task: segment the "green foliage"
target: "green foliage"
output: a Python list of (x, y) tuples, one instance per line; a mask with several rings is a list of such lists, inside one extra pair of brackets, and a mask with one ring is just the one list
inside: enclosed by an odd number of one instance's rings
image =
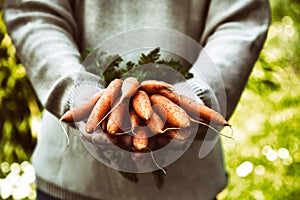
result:
[[(173, 59), (167, 60), (161, 59), (160, 48), (155, 48), (147, 54), (141, 53), (137, 63), (131, 60), (125, 62), (121, 56), (117, 55), (109, 55), (105, 52), (94, 52), (93, 56), (96, 57), (95, 65), (90, 65), (86, 66), (87, 70), (95, 74), (99, 74), (104, 82), (108, 84), (115, 78), (125, 78), (129, 76), (134, 76), (140, 81), (148, 79), (152, 79), (163, 80), (168, 74), (173, 69), (172, 80), (172, 84), (185, 78), (192, 78), (193, 76), (189, 71), (188, 67), (183, 65), (180, 61), (176, 61)], [(82, 57), (86, 58), (85, 50)]]
[(157, 48), (153, 50), (148, 54), (146, 55), (143, 53), (142, 53), (140, 58), (138, 62), (139, 66), (140, 65), (151, 63), (157, 62), (159, 60), (160, 56), (159, 52), (160, 50), (161, 49)]
[(106, 67), (106, 70), (102, 73), (98, 73), (101, 77), (106, 83), (109, 83), (116, 78), (121, 78), (122, 74), (124, 73), (122, 69), (121, 67), (120, 69), (120, 64), (123, 60), (124, 59), (117, 55), (112, 55), (114, 56), (108, 56), (107, 60), (102, 65)]
[[(300, 117), (299, 113), (300, 107), (300, 75), (299, 71), (300, 55), (300, 46), (299, 37), (300, 25), (299, 21), (300, 11), (300, 1), (290, 1), (271, 0), (272, 14), (272, 22), (265, 46), (255, 67), (237, 108), (230, 122), (233, 126), (237, 146), (233, 146), (231, 142), (223, 138), (223, 140), (227, 168), (230, 175), (228, 188), (219, 195), (219, 199), (279, 199), (292, 200), (300, 196), (300, 185), (299, 181), (300, 175), (300, 145), (299, 125)], [(243, 167), (243, 162), (251, 162), (250, 167)], [(248, 172), (246, 175), (240, 172), (241, 169)], [(222, 130), (226, 133), (227, 130)]]
[[(189, 67), (184, 65), (180, 61), (172, 59), (168, 60), (163, 59), (160, 53), (160, 48), (158, 47), (151, 51), (147, 54), (142, 53), (139, 59), (137, 64), (135, 64), (131, 61), (129, 61), (129, 68), (125, 68), (124, 73), (124, 77), (129, 76), (134, 76), (140, 81), (148, 79), (165, 80), (166, 77), (172, 75), (172, 80), (166, 81), (172, 84), (179, 82), (185, 78), (186, 79), (192, 78), (193, 76), (189, 71)], [(128, 66), (128, 63), (125, 65)]]
[[(1, 103), (0, 111), (1, 115), (0, 116), (0, 162), (5, 161), (10, 163), (15, 162), (20, 162), (25, 160), (29, 160), (36, 143), (36, 136), (32, 134), (32, 129), (31, 125), (33, 121), (37, 120), (40, 112), (40, 106), (32, 89), (32, 87), (26, 76), (25, 70), (16, 57), (15, 50), (8, 35), (6, 34), (5, 27), (2, 20), (0, 22), (0, 39), (1, 43), (0, 50), (0, 105)], [(4, 174), (0, 174), (1, 178)], [(2, 11), (1, 16), (2, 18)]]

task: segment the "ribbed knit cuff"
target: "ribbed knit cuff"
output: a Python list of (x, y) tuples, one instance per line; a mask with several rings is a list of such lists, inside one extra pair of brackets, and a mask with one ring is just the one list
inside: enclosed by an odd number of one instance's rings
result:
[(219, 111), (219, 104), (218, 102), (215, 94), (209, 86), (201, 80), (197, 78), (191, 78), (184, 82), (177, 83), (173, 86), (177, 89), (180, 90), (184, 89), (183, 90), (187, 91), (189, 90), (193, 92), (198, 98), (196, 100), (200, 103), (201, 103), (209, 107), (215, 109), (213, 110)]
[(44, 180), (39, 177), (36, 177), (36, 182), (37, 190), (43, 191), (45, 193), (56, 198), (64, 200), (102, 200), (104, 199), (100, 199), (86, 196), (86, 195), (76, 193), (69, 190), (63, 188), (55, 184), (48, 182)]

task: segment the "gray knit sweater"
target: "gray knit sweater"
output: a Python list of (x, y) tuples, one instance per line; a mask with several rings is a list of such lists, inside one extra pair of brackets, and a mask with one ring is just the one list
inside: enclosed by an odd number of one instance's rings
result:
[[(263, 45), (270, 20), (269, 2), (266, 0), (131, 0), (19, 0), (5, 0), (5, 22), (18, 54), (27, 71), (29, 77), (40, 100), (45, 107), (37, 146), (32, 159), (36, 171), (38, 188), (59, 198), (66, 199), (83, 199), (88, 197), (98, 199), (165, 199), (211, 199), (226, 186), (227, 178), (222, 155), (221, 145), (219, 141), (205, 157), (200, 159), (198, 155), (203, 141), (195, 141), (183, 156), (167, 167), (167, 174), (162, 191), (157, 189), (150, 173), (139, 174), (140, 181), (136, 184), (124, 179), (119, 172), (104, 165), (93, 158), (87, 151), (79, 139), (77, 130), (71, 127), (67, 127), (70, 137), (70, 146), (66, 151), (65, 140), (58, 119), (68, 108), (68, 103), (74, 84), (82, 85), (93, 88), (97, 87), (99, 79), (97, 75), (87, 72), (79, 60), (80, 52), (87, 48), (93, 48), (98, 44), (111, 36), (121, 32), (146, 27), (165, 28), (177, 31), (190, 36), (202, 46), (216, 68), (213, 71), (199, 53), (193, 69), (200, 71), (216, 96), (221, 112), (226, 115), (227, 120), (231, 116), (247, 81), (249, 75)], [(121, 45), (131, 45), (125, 42)]]

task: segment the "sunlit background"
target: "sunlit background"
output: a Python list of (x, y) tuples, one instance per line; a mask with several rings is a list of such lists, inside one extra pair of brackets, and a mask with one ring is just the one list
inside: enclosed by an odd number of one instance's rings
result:
[[(233, 126), (235, 142), (227, 138), (222, 138), (227, 168), (230, 175), (228, 187), (218, 195), (218, 199), (250, 199), (259, 200), (278, 199), (293, 200), (300, 196), (300, 153), (299, 149), (300, 139), (300, 130), (298, 126), (300, 121), (300, 65), (300, 43), (299, 38), (300, 24), (299, 20), (300, 14), (300, 2), (296, 0), (271, 0), (272, 14), (272, 22), (265, 46), (249, 80), (247, 87), (237, 108), (230, 122)], [(41, 107), (32, 90), (23, 67), (16, 57), (14, 48), (1, 19), (0, 24), (0, 114), (0, 199), (36, 199), (34, 169), (29, 161), (37, 139)], [(223, 134), (230, 134), (230, 129), (224, 129)]]

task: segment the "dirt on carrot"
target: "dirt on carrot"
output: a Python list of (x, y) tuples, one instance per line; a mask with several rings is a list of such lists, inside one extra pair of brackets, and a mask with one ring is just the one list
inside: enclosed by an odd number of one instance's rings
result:
[(225, 126), (229, 126), (229, 124), (221, 114), (214, 110), (200, 103), (195, 100), (183, 95), (178, 94), (174, 91), (169, 90), (165, 89), (161, 89), (163, 90), (158, 91), (158, 93), (166, 97), (181, 107), (189, 113), (190, 113), (205, 120), (213, 123), (219, 125)]
[(137, 114), (137, 115), (146, 120), (148, 120), (152, 115), (152, 109), (150, 99), (148, 95), (145, 91), (141, 90), (139, 90), (134, 96), (132, 102), (133, 108)]
[(140, 89), (141, 89), (148, 93), (148, 94), (152, 94), (157, 92), (158, 91), (162, 89), (168, 89), (166, 88), (170, 89), (174, 87), (172, 85), (167, 83), (163, 81), (151, 80), (144, 80), (146, 81), (142, 81), (140, 85)]
[[(107, 128), (106, 128), (108, 133), (111, 134), (116, 134), (120, 129), (123, 123), (125, 110), (128, 108), (128, 101), (122, 101), (120, 105), (113, 110), (110, 114), (107, 120)], [(117, 101), (117, 103), (119, 99), (120, 100), (119, 98)]]
[(133, 145), (136, 150), (140, 151), (146, 148), (147, 148), (149, 142), (148, 133), (147, 127), (140, 127), (135, 130), (135, 135), (133, 137)]
[(60, 118), (61, 121), (71, 123), (78, 122), (83, 120), (87, 118), (95, 105), (105, 91), (105, 89), (99, 91), (90, 99), (86, 101), (86, 102), (79, 106), (69, 110)]
[(180, 127), (182, 128), (190, 126), (190, 118), (186, 112), (180, 107), (176, 104), (170, 100), (168, 98), (158, 94), (154, 94), (150, 96), (151, 103), (154, 105), (158, 105), (160, 106), (156, 106), (156, 110), (158, 113), (159, 114), (165, 115), (166, 119), (167, 122), (173, 127)]
[(87, 121), (86, 126), (86, 132), (91, 133), (96, 129), (98, 125), (102, 122), (103, 118), (110, 109), (112, 105), (115, 101), (120, 92), (120, 89), (122, 85), (123, 81), (120, 79), (114, 79), (108, 86), (105, 91), (97, 102), (92, 111)]

